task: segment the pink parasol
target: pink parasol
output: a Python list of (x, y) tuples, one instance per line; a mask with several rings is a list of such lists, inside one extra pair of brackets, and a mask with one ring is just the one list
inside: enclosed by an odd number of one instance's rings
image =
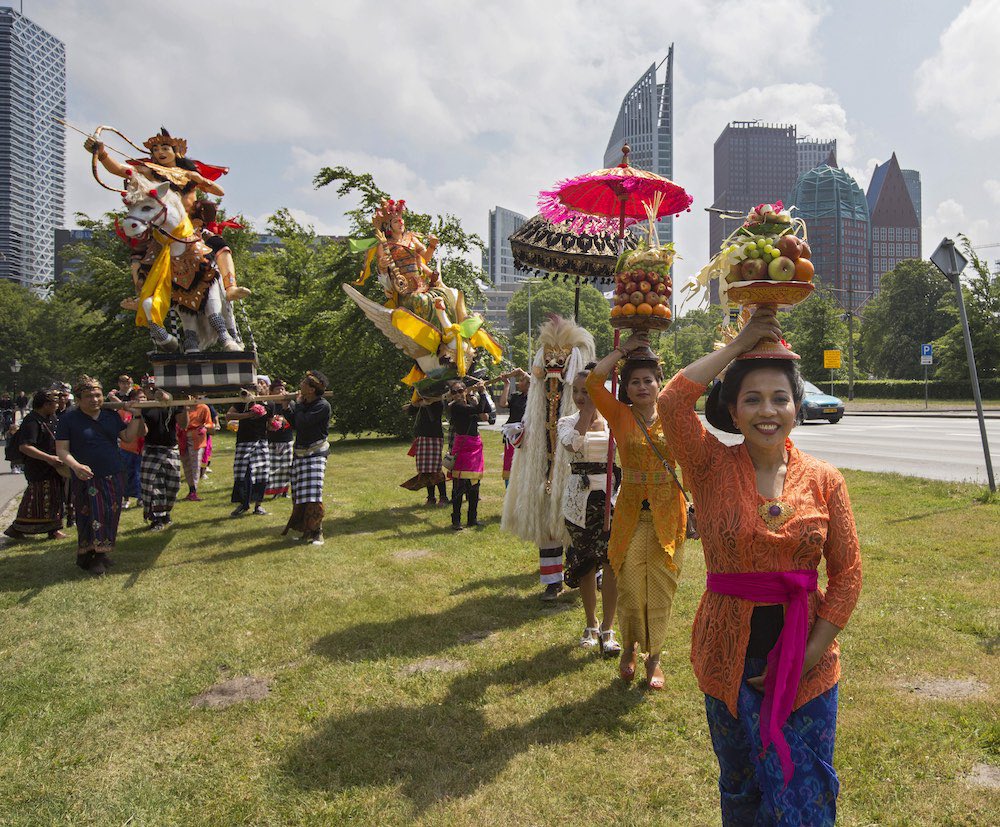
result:
[(625, 144), (621, 163), (615, 167), (599, 170), (559, 182), (552, 190), (542, 191), (539, 195), (538, 205), (542, 216), (553, 222), (565, 222), (576, 232), (594, 233), (616, 231), (622, 234), (625, 226), (650, 219), (649, 208), (655, 205), (654, 220), (689, 210), (693, 198), (679, 185), (657, 174), (629, 166), (627, 157), (631, 149)]

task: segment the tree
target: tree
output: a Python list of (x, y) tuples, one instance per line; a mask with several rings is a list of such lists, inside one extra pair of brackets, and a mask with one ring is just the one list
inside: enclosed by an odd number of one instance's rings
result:
[(848, 332), (847, 327), (841, 317), (842, 310), (833, 295), (819, 284), (811, 296), (785, 313), (780, 318), (783, 334), (791, 349), (801, 356), (800, 368), (804, 377), (814, 382), (825, 374), (823, 350), (846, 350)]
[(945, 334), (954, 324), (955, 305), (948, 283), (930, 262), (911, 259), (899, 262), (893, 270), (882, 277), (880, 293), (865, 307), (861, 320), (861, 369), (879, 378), (912, 379), (923, 378), (919, 357), (921, 343), (933, 342)]
[(719, 308), (693, 308), (684, 315), (676, 319), (667, 331), (652, 336), (653, 345), (663, 361), (665, 375), (671, 375), (701, 357), (712, 351), (715, 342), (721, 339), (721, 328), (722, 312)]
[[(539, 327), (553, 314), (573, 319), (575, 286), (555, 279), (540, 281), (531, 285), (531, 328), (532, 343), (536, 344)], [(613, 330), (610, 324), (610, 306), (606, 298), (595, 287), (583, 283), (580, 287), (580, 311), (578, 324), (591, 332), (595, 340), (596, 353), (599, 357), (611, 350), (613, 338)], [(528, 335), (528, 289), (526, 285), (513, 295), (507, 306), (507, 314), (512, 338), (517, 339), (521, 334)]]
[[(963, 251), (970, 262), (973, 275), (963, 286), (963, 294), (978, 377), (981, 381), (1000, 377), (1000, 276), (991, 274), (987, 263), (977, 255), (968, 238), (961, 236)], [(935, 378), (954, 380), (969, 380), (968, 365), (963, 332), (957, 308), (954, 302), (947, 317), (954, 322), (949, 330), (933, 342), (936, 363)], [(949, 286), (949, 294), (954, 289)]]

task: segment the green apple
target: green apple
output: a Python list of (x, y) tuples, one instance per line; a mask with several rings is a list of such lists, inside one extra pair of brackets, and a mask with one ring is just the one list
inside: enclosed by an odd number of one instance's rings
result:
[(768, 273), (771, 278), (776, 281), (789, 281), (793, 279), (795, 272), (795, 263), (789, 258), (785, 256), (780, 256), (769, 263), (768, 269)]

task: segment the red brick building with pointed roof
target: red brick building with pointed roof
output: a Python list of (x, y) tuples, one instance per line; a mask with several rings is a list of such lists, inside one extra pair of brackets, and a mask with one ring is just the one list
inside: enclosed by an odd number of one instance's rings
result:
[(871, 251), (872, 286), (875, 292), (879, 291), (881, 276), (894, 268), (899, 261), (906, 259), (919, 259), (921, 255), (921, 226), (913, 198), (894, 152), (890, 160), (876, 167), (867, 194), (872, 232)]

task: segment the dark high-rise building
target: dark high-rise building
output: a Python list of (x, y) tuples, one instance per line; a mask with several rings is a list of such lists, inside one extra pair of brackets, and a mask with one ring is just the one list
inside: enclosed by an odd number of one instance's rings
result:
[(14, 280), (44, 295), (50, 290), (55, 274), (55, 230), (63, 224), (65, 181), (65, 128), (54, 119), (66, 117), (66, 57), (64, 44), (12, 8), (0, 8), (0, 254), (0, 277)]
[(797, 141), (797, 174), (800, 175), (826, 163), (833, 167), (837, 166), (836, 160), (837, 144), (836, 139), (826, 140), (816, 140), (800, 137)]
[(792, 200), (797, 209), (796, 216), (805, 220), (817, 280), (836, 291), (841, 304), (848, 309), (857, 309), (869, 296), (873, 289), (869, 264), (870, 220), (868, 205), (864, 192), (855, 180), (843, 170), (825, 164), (800, 175), (792, 193)]
[[(642, 75), (625, 96), (610, 137), (604, 157), (604, 167), (610, 167), (621, 163), (623, 143), (630, 146), (629, 164), (637, 168), (652, 171), (673, 181), (673, 59), (674, 47), (671, 43), (666, 57), (658, 66), (654, 64)], [(657, 233), (661, 243), (673, 242), (673, 218), (668, 216), (657, 223)], [(663, 83), (657, 83), (657, 69), (666, 63), (665, 77)]]
[(922, 227), (922, 187), (919, 171), (910, 169), (901, 169), (902, 174), (909, 194), (915, 210), (918, 222)]
[[(867, 202), (871, 216), (872, 234), (872, 247), (871, 254), (874, 291), (878, 291), (882, 274), (892, 270), (900, 260), (921, 257), (921, 226), (917, 206), (905, 175), (894, 152), (890, 160), (876, 167), (867, 194)], [(919, 199), (919, 172), (915, 182)]]

